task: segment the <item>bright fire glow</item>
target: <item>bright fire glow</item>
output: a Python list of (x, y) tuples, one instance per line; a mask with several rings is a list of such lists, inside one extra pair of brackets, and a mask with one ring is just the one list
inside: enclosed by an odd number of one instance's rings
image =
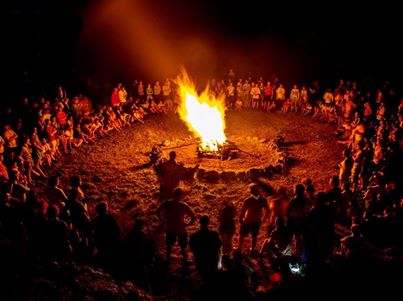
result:
[(223, 144), (227, 139), (224, 132), (225, 128), (225, 95), (214, 96), (207, 86), (201, 94), (197, 94), (195, 86), (191, 81), (185, 71), (182, 71), (181, 76), (178, 77), (177, 83), (179, 87), (180, 103), (178, 109), (179, 114), (182, 120), (184, 120), (190, 130), (196, 135), (201, 138), (201, 147), (206, 150), (217, 151), (219, 145)]

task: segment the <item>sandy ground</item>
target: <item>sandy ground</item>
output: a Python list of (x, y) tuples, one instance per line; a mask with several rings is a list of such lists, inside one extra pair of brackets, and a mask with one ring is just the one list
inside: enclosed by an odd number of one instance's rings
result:
[[(156, 235), (157, 240), (161, 242), (163, 232), (154, 213), (158, 205), (158, 182), (152, 168), (137, 169), (136, 167), (147, 162), (148, 158), (145, 154), (152, 146), (166, 140), (184, 139), (191, 135), (182, 121), (175, 115), (167, 116), (152, 116), (143, 124), (135, 124), (121, 132), (112, 133), (111, 137), (101, 139), (94, 145), (85, 145), (68, 156), (47, 173), (51, 174), (60, 173), (64, 190), (69, 190), (68, 177), (72, 175), (81, 175), (85, 192), (91, 200), (90, 212), (94, 214), (94, 206), (101, 200), (107, 200), (111, 210), (118, 219), (124, 233), (130, 228), (135, 218), (139, 216), (145, 217), (150, 227)], [(285, 139), (286, 151), (289, 157), (289, 166), (286, 175), (277, 175), (265, 181), (276, 187), (282, 185), (288, 188), (290, 193), (293, 186), (307, 177), (311, 177), (314, 181), (317, 191), (326, 187), (329, 177), (338, 174), (337, 164), (341, 158), (342, 148), (338, 145), (334, 133), (336, 128), (292, 113), (284, 114), (279, 112), (273, 113), (246, 110), (227, 112), (227, 135), (265, 138), (269, 139), (281, 134)], [(248, 194), (247, 183), (225, 183), (211, 184), (194, 182), (191, 186), (184, 186), (188, 192), (186, 200), (197, 215), (209, 214), (214, 228), (216, 227), (218, 212), (225, 200), (234, 201), (239, 210), (243, 200)], [(188, 230), (191, 232), (197, 229), (195, 224)]]

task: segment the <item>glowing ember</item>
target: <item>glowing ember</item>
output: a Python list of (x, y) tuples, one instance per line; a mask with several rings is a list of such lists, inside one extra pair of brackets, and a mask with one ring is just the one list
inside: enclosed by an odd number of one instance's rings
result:
[(215, 98), (207, 86), (199, 96), (196, 91), (195, 86), (191, 81), (185, 71), (182, 71), (181, 77), (178, 77), (177, 83), (179, 87), (179, 92), (181, 100), (178, 110), (181, 119), (185, 121), (189, 129), (199, 137), (202, 139), (201, 148), (210, 151), (218, 151), (218, 146), (223, 144), (227, 139), (224, 132), (225, 128), (225, 95), (220, 95)]

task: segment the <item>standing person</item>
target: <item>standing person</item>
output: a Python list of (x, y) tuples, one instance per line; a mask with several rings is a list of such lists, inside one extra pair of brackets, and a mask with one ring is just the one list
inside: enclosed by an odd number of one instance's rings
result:
[(107, 202), (101, 202), (96, 205), (97, 216), (91, 220), (91, 224), (93, 232), (94, 242), (96, 248), (98, 252), (99, 259), (101, 264), (105, 266), (109, 271), (113, 271), (119, 261), (119, 257), (121, 249), (121, 230), (116, 220), (110, 212), (109, 213)]
[(162, 88), (159, 81), (156, 81), (156, 82), (153, 87), (153, 91), (154, 99), (159, 102), (160, 100), (161, 102), (161, 94)]
[(59, 210), (56, 206), (50, 205), (47, 209), (46, 213), (47, 221), (44, 229), (44, 233), (45, 251), (47, 260), (51, 260), (62, 261), (69, 259), (72, 253), (71, 245), (69, 240), (68, 231), (68, 227), (65, 222), (61, 221), (59, 218)]
[(290, 201), (287, 208), (286, 212), (287, 222), (287, 226), (291, 232), (291, 234), (295, 236), (297, 247), (299, 250), (301, 246), (301, 241), (303, 229), (305, 225), (305, 220), (309, 210), (309, 204), (308, 200), (305, 196), (305, 188), (303, 184), (297, 184), (295, 188), (295, 196)]
[(90, 220), (88, 211), (87, 200), (84, 193), (81, 188), (81, 178), (78, 176), (72, 176), (70, 179), (71, 189), (68, 194), (68, 198), (66, 206), (69, 211), (71, 217), (71, 221), (73, 225), (78, 232), (79, 236), (83, 246), (88, 246), (88, 242), (90, 229)]
[(297, 85), (294, 85), (290, 93), (291, 106), (290, 110), (291, 112), (293, 111), (297, 112), (298, 110), (298, 103), (300, 99), (300, 90), (299, 90)]
[[(157, 208), (157, 215), (160, 219), (166, 223), (166, 256), (169, 263), (171, 256), (171, 250), (177, 239), (179, 243), (181, 250), (183, 258), (184, 266), (187, 262), (187, 254), (186, 250), (188, 241), (188, 237), (187, 233), (186, 226), (193, 224), (195, 220), (195, 216), (192, 210), (186, 203), (181, 201), (181, 199), (183, 196), (183, 192), (181, 188), (176, 188), (174, 192), (174, 199), (165, 201)], [(187, 224), (185, 221), (185, 217), (189, 217), (190, 220)]]
[(280, 85), (275, 91), (276, 107), (278, 108), (282, 108), (284, 103), (286, 99), (286, 91), (283, 86), (283, 84), (280, 84)]
[[(241, 251), (245, 236), (251, 233), (252, 237), (252, 243), (251, 252), (254, 253), (256, 249), (257, 239), (262, 221), (265, 221), (269, 214), (269, 206), (267, 200), (259, 194), (259, 189), (257, 184), (251, 184), (250, 189), (251, 195), (247, 198), (244, 201), (240, 216), (240, 222), (241, 226), (240, 230), (239, 249)], [(262, 219), (263, 208), (265, 212)]]
[(176, 152), (172, 150), (169, 154), (169, 161), (162, 162), (155, 166), (156, 171), (160, 184), (160, 200), (166, 200), (172, 198), (174, 189), (178, 186), (185, 173), (185, 167), (181, 164), (177, 163), (176, 158)]
[(236, 228), (235, 221), (236, 209), (233, 203), (230, 202), (225, 205), (220, 212), (219, 217), (219, 231), (220, 237), (222, 241), (223, 247), (223, 255), (230, 255), (233, 248), (232, 243), (233, 237), (235, 233)]
[(221, 251), (221, 247), (222, 243), (217, 232), (209, 229), (209, 224), (210, 220), (208, 216), (206, 214), (200, 218), (200, 230), (192, 234), (191, 235), (189, 241), (190, 248), (194, 256), (197, 269), (203, 277), (207, 275), (205, 274), (217, 271), (220, 260)]

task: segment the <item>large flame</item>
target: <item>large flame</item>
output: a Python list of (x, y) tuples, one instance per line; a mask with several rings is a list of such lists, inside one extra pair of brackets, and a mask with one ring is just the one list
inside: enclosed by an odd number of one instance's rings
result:
[(190, 130), (201, 138), (201, 147), (206, 150), (217, 151), (219, 145), (223, 144), (227, 139), (224, 132), (225, 128), (225, 95), (214, 96), (214, 92), (210, 91), (208, 85), (201, 94), (198, 94), (194, 85), (185, 71), (182, 71), (181, 75), (177, 78), (177, 83), (179, 87), (180, 103), (178, 109), (179, 114), (182, 120), (184, 120)]

